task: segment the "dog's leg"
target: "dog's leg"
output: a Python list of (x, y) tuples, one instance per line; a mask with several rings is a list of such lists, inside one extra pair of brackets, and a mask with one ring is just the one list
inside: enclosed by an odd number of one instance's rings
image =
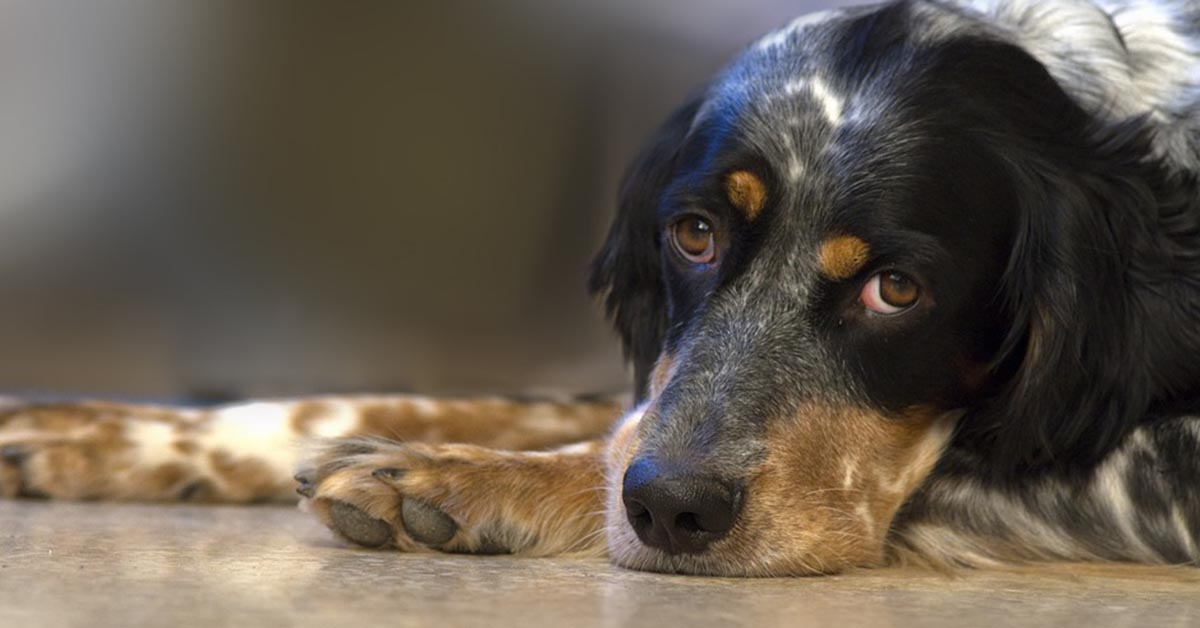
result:
[(306, 471), (297, 476), (306, 507), (337, 533), (355, 543), (370, 547), (422, 551), (520, 554), (527, 557), (570, 553), (599, 555), (605, 553), (605, 517), (623, 517), (619, 493), (606, 490), (606, 486), (619, 486), (620, 478), (605, 477), (606, 473), (624, 469), (643, 409), (638, 408), (624, 415), (605, 440), (595, 440), (540, 452), (503, 451), (468, 445), (403, 444), (376, 438), (328, 440)]
[(442, 400), (413, 396), (386, 397), (350, 397), (289, 401), (259, 401), (206, 409), (185, 409), (103, 403), (81, 403), (46, 405), (13, 405), (0, 409), (0, 497), (28, 496), (67, 499), (100, 499), (150, 501), (173, 500), (240, 502), (295, 499), (293, 477), (304, 443), (315, 438), (373, 436), (416, 442), (461, 442), (514, 449), (542, 448), (603, 435), (622, 410), (617, 399), (585, 401), (515, 401), (503, 399)]
[(386, 547), (409, 551), (433, 551), (475, 553), (509, 553), (533, 556), (568, 553), (603, 554), (604, 486), (602, 441), (592, 441), (543, 452), (522, 452), (495, 450), (469, 445), (402, 444), (381, 439), (350, 439), (331, 442), (315, 461), (311, 471), (300, 474), (301, 492), (310, 497), (304, 504), (330, 528), (352, 542), (369, 547)]

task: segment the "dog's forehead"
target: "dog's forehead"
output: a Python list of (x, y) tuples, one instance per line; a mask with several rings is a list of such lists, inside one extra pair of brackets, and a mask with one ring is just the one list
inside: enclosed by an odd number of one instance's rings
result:
[[(829, 72), (826, 47), (840, 23), (845, 21), (847, 12), (834, 10), (803, 17), (754, 44), (722, 71), (709, 88), (692, 124), (693, 131), (710, 124), (726, 125), (734, 121), (741, 140), (766, 156), (778, 154), (786, 159), (784, 175), (795, 178), (802, 176), (804, 165), (798, 155), (805, 148), (813, 148), (818, 141), (843, 122), (846, 114), (846, 96)], [(798, 141), (810, 146), (797, 146)]]
[(791, 248), (813, 250), (876, 207), (890, 206), (888, 222), (907, 222), (901, 215), (907, 198), (939, 150), (936, 137), (959, 133), (937, 115), (960, 75), (941, 76), (939, 68), (956, 66), (934, 61), (948, 57), (943, 48), (969, 35), (992, 39), (968, 14), (931, 2), (876, 7), (851, 7), (804, 16), (753, 44), (721, 72), (710, 85), (691, 125), (691, 133), (706, 154), (704, 173), (719, 174), (740, 166), (736, 161), (749, 155), (771, 173), (774, 184), (769, 202), (781, 209), (774, 218), (778, 232), (787, 231)]
[(827, 144), (833, 131), (874, 123), (885, 117), (895, 126), (894, 112), (902, 110), (904, 83), (896, 79), (912, 72), (905, 61), (920, 50), (927, 50), (969, 34), (981, 39), (1004, 39), (1002, 32), (981, 21), (969, 2), (957, 3), (913, 2), (887, 6), (869, 5), (834, 9), (802, 16), (751, 44), (716, 76), (706, 93), (692, 124), (693, 131), (713, 122), (724, 124), (735, 117), (743, 142), (769, 155), (802, 156), (785, 164), (782, 175), (797, 179), (804, 175), (803, 155), (814, 153)]
[[(758, 250), (775, 252), (767, 265), (752, 263), (739, 285), (749, 290), (749, 284), (762, 283), (789, 288), (803, 302), (816, 273), (815, 253), (836, 223), (835, 208), (845, 188), (846, 160), (854, 160), (855, 151), (840, 150), (838, 143), (874, 124), (862, 118), (862, 103), (832, 62), (837, 40), (858, 11), (842, 9), (802, 17), (753, 44), (718, 76), (708, 89), (691, 125), (691, 135), (707, 157), (700, 170), (712, 174), (730, 167), (722, 158), (748, 154), (765, 165), (774, 177), (769, 203), (787, 209), (774, 218), (775, 226)], [(789, 281), (778, 282), (781, 273)]]
[(713, 80), (691, 125), (691, 134), (704, 140), (706, 146), (720, 145), (765, 161), (776, 180), (775, 192), (788, 198), (775, 198), (804, 215), (796, 216), (809, 231), (830, 222), (829, 207), (836, 194), (839, 161), (860, 152), (839, 150), (839, 140), (860, 133), (874, 123), (872, 112), (886, 106), (851, 83), (835, 59), (843, 46), (847, 31), (860, 9), (837, 9), (802, 17), (751, 45)]

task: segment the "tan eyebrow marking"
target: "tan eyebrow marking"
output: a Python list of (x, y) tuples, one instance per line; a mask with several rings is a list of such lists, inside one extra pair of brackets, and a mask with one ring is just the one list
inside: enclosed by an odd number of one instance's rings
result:
[(761, 211), (765, 204), (766, 196), (766, 188), (763, 182), (753, 173), (746, 171), (736, 171), (727, 176), (725, 182), (725, 191), (730, 202), (745, 215), (747, 219), (753, 221)]
[(841, 280), (851, 277), (857, 273), (869, 259), (870, 251), (869, 245), (858, 237), (846, 235), (839, 235), (827, 239), (821, 243), (819, 253), (820, 272), (830, 279)]

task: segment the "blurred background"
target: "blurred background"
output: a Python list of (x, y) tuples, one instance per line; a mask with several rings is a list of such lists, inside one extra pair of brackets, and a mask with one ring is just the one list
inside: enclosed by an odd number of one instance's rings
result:
[(326, 2), (4, 0), (0, 5), (0, 392), (96, 395), (143, 398), (204, 398), (362, 391), (457, 393), (621, 390), (628, 384), (618, 345), (584, 287), (588, 261), (603, 239), (622, 169), (657, 123), (746, 43), (801, 14), (840, 3), (827, 0), (565, 0)]

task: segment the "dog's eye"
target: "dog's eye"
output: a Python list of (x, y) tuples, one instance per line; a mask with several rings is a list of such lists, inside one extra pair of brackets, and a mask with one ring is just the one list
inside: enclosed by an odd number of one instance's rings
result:
[(904, 274), (892, 271), (888, 271), (874, 274), (864, 285), (860, 294), (860, 298), (864, 306), (872, 312), (884, 315), (891, 315), (900, 313), (912, 307), (918, 300), (920, 296), (920, 289), (916, 282)]
[(709, 264), (715, 259), (716, 253), (714, 230), (711, 224), (702, 217), (695, 215), (689, 215), (675, 222), (670, 229), (671, 240), (676, 250), (688, 261), (697, 264)]

